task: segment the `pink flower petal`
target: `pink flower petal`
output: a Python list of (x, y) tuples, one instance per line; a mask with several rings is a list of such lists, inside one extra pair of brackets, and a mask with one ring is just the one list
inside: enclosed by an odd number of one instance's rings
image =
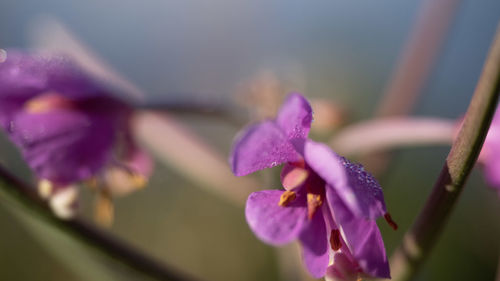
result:
[(247, 201), (246, 208), (246, 218), (249, 225), (258, 238), (267, 243), (276, 246), (285, 244), (297, 238), (303, 229), (304, 224), (306, 220), (306, 203), (304, 195), (297, 194), (297, 197), (286, 207), (278, 205), (283, 191), (275, 190), (263, 190), (265, 191), (255, 192), (250, 195)]
[(281, 130), (276, 126), (274, 122), (266, 121), (248, 128), (241, 137), (236, 140), (231, 159), (230, 160), (233, 173), (237, 176), (243, 176), (262, 169), (273, 167), (286, 162), (291, 162), (299, 160), (300, 156), (295, 150), (293, 146), (288, 140)]
[(276, 122), (278, 125), (284, 132), (288, 139), (303, 139), (307, 138), (311, 126), (312, 118), (312, 109), (308, 101), (301, 95), (297, 93), (289, 95), (284, 103), (280, 109), (276, 119)]

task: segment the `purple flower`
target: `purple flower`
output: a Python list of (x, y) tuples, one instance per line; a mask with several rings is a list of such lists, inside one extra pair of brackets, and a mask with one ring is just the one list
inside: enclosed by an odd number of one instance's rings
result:
[(381, 188), (374, 178), (359, 165), (354, 164), (336, 154), (328, 146), (312, 141), (307, 138), (312, 120), (312, 110), (306, 99), (299, 94), (291, 94), (281, 108), (276, 119), (261, 122), (246, 129), (237, 139), (230, 159), (233, 173), (239, 177), (263, 169), (285, 164), (281, 174), (281, 181), (285, 190), (268, 190), (252, 193), (247, 200), (246, 215), (248, 223), (255, 234), (266, 243), (278, 246), (299, 238), (303, 250), (303, 259), (310, 273), (317, 278), (324, 276), (348, 281), (349, 276), (390, 278), (390, 274), (384, 246), (380, 232), (375, 222), (378, 217), (384, 216), (391, 226), (396, 227), (386, 210)]
[(484, 164), (485, 178), (489, 185), (497, 189), (500, 197), (500, 110), (497, 110), (490, 126), (489, 130), (479, 157), (479, 161)]
[(106, 193), (113, 192), (113, 182), (108, 180), (108, 172), (117, 169), (130, 176), (131, 182), (142, 183), (151, 174), (152, 163), (148, 156), (136, 145), (131, 135), (130, 122), (133, 112), (127, 104), (113, 97), (102, 87), (94, 82), (71, 61), (64, 57), (51, 57), (20, 52), (12, 49), (4, 62), (0, 63), (0, 127), (4, 129), (10, 139), (21, 151), (22, 155), (36, 175), (39, 181), (39, 190), (43, 196), (52, 197), (68, 187), (83, 181), (92, 182), (106, 189)]

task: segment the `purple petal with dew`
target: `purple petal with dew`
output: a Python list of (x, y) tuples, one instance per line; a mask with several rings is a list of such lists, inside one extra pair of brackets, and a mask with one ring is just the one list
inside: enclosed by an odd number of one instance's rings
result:
[(308, 165), (322, 178), (331, 186), (335, 189), (344, 202), (355, 215), (373, 219), (382, 216), (386, 213), (386, 208), (381, 187), (371, 174), (365, 171), (361, 165), (353, 164), (344, 158), (339, 156), (335, 153), (326, 145), (307, 140), (304, 147), (304, 157)]
[(0, 63), (0, 81), (3, 81), (0, 85), (0, 103), (17, 100), (18, 102), (22, 102), (34, 96), (45, 89), (47, 84), (47, 79), (44, 68), (46, 63), (30, 55), (14, 50), (7, 50), (7, 59), (2, 63)]
[(310, 272), (313, 277), (319, 278), (325, 275), (329, 262), (329, 258), (328, 245), (325, 221), (321, 212), (316, 212), (311, 221), (308, 221), (299, 237), (302, 244), (303, 255), (303, 259), (309, 272)]
[(106, 114), (88, 114), (82, 111), (70, 110), (55, 110), (50, 112), (35, 114), (21, 112), (14, 117), (12, 130), (9, 134), (13, 142), (20, 147), (25, 159), (39, 178), (47, 179), (59, 184), (68, 184), (91, 177), (108, 161), (111, 154), (111, 149), (114, 139), (115, 128), (111, 117)]
[(267, 243), (273, 245), (283, 245), (297, 238), (303, 229), (304, 224), (306, 220), (306, 200), (305, 195), (298, 194), (295, 200), (285, 207), (278, 205), (283, 191), (275, 190), (265, 190), (250, 194), (247, 201), (245, 210), (247, 222), (252, 230), (258, 238)]
[(356, 260), (363, 271), (365, 273), (372, 277), (386, 278), (390, 278), (389, 266), (381, 234), (375, 221), (356, 216), (344, 203), (333, 188), (327, 186), (326, 191), (327, 201), (337, 223), (343, 233), (344, 238), (353, 256)]
[(285, 162), (289, 162), (298, 161), (301, 157), (295, 150), (293, 146), (288, 140), (281, 130), (277, 127), (275, 123), (270, 121), (266, 121), (255, 125), (245, 130), (241, 136), (236, 140), (230, 160), (233, 173), (237, 176), (243, 176), (259, 170), (276, 166)]
[(100, 96), (102, 93), (94, 82), (70, 60), (63, 56), (48, 56), (26, 53), (8, 49), (6, 62), (0, 63), (0, 96), (0, 102), (13, 100), (18, 101), (25, 101), (39, 94), (49, 91), (62, 93), (66, 98), (73, 99), (89, 98), (95, 96)]
[(307, 138), (311, 126), (312, 118), (312, 109), (310, 105), (306, 99), (301, 95), (301, 94), (295, 93), (289, 95), (284, 103), (280, 109), (276, 119), (276, 122), (278, 125), (284, 132), (288, 139), (303, 139)]

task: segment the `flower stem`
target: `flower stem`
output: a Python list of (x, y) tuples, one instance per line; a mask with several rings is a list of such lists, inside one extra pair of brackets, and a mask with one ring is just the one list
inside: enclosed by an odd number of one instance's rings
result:
[(189, 115), (210, 118), (217, 119), (239, 128), (247, 123), (247, 120), (245, 120), (240, 116), (236, 110), (231, 110), (231, 106), (222, 104), (215, 104), (199, 102), (160, 102), (154, 101), (156, 102), (142, 103), (134, 104), (134, 107), (143, 110), (163, 112), (180, 115)]
[(79, 219), (67, 220), (62, 220), (55, 217), (50, 209), (44, 201), (34, 192), (36, 188), (24, 182), (16, 177), (0, 166), (0, 199), (14, 202), (18, 206), (30, 211), (30, 215), (42, 220), (73, 238), (82, 242), (90, 248), (111, 258), (133, 269), (157, 280), (182, 281), (195, 280), (171, 268), (166, 267), (157, 261), (105, 232), (96, 228), (89, 224)]
[(446, 38), (446, 35), (457, 13), (460, 0), (446, 0), (440, 1), (426, 0), (421, 2), (417, 18), (401, 55), (393, 72), (391, 80), (387, 86), (383, 97), (377, 109), (376, 115), (379, 117), (401, 115), (406, 115), (411, 112), (417, 99), (430, 75), (439, 53)]
[(341, 155), (360, 155), (387, 150), (397, 147), (422, 145), (451, 144), (458, 125), (456, 120), (433, 118), (399, 117), (383, 118), (358, 123), (341, 130), (330, 142), (334, 150)]
[(393, 280), (400, 281), (413, 279), (434, 245), (451, 212), (457, 201), (467, 179), (477, 159), (495, 111), (500, 91), (500, 24), (478, 83), (468, 109), (461, 129), (450, 151), (440, 175), (426, 203), (412, 227), (405, 235), (401, 245), (395, 252), (391, 260), (391, 264)]

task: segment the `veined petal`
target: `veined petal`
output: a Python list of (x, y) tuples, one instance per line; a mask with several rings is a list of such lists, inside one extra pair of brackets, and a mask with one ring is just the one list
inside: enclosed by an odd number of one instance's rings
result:
[(303, 259), (309, 271), (314, 278), (319, 278), (325, 275), (329, 262), (329, 256), (328, 245), (325, 221), (321, 212), (316, 212), (311, 221), (308, 221), (299, 237), (302, 244), (303, 255)]
[(390, 278), (390, 273), (388, 261), (386, 255), (384, 244), (379, 230), (374, 220), (370, 220), (365, 218), (356, 216), (344, 203), (333, 188), (327, 187), (326, 193), (327, 201), (337, 223), (343, 233), (343, 237), (353, 256), (365, 274), (367, 274), (372, 277), (386, 278)]
[(267, 243), (276, 246), (285, 244), (297, 238), (302, 231), (306, 220), (306, 203), (304, 195), (298, 194), (296, 198), (285, 207), (278, 205), (280, 198), (284, 191), (274, 190), (266, 190), (250, 194), (246, 204), (246, 218), (249, 225), (258, 238)]
[(245, 130), (243, 134), (236, 140), (230, 160), (233, 173), (237, 176), (243, 176), (262, 169), (273, 167), (286, 162), (298, 161), (300, 156), (278, 126), (273, 121), (266, 121), (255, 125)]
[(9, 135), (13, 142), (19, 146), (27, 162), (36, 173), (39, 178), (46, 179), (62, 185), (89, 178), (101, 168), (109, 159), (113, 142), (115, 129), (109, 117), (105, 115), (94, 114), (90, 115), (80, 111), (70, 110), (56, 110), (50, 112), (35, 114), (21, 112), (16, 115)]
[(294, 93), (289, 95), (284, 103), (280, 109), (276, 119), (276, 122), (286, 135), (288, 139), (303, 139), (307, 138), (311, 125), (313, 119), (312, 114), (312, 109), (309, 103), (302, 95), (297, 93)]
[(361, 165), (353, 164), (344, 158), (339, 156), (335, 153), (326, 145), (307, 140), (304, 147), (304, 157), (308, 165), (329, 185), (334, 189), (348, 208), (357, 216), (362, 216), (366, 218), (373, 219), (382, 216), (386, 213), (386, 208), (381, 187), (371, 174), (365, 171)]

